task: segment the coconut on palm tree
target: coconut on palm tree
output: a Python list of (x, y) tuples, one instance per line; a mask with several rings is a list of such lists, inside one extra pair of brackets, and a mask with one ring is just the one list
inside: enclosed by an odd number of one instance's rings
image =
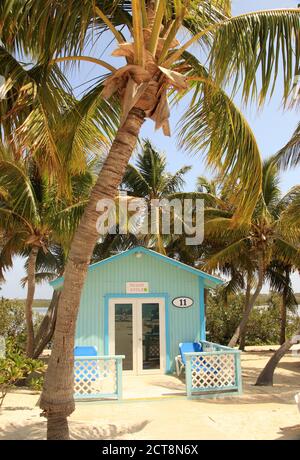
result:
[[(170, 134), (169, 121), (170, 111), (168, 101), (170, 95), (179, 101), (186, 95), (192, 94), (191, 110), (185, 119), (189, 118), (182, 141), (191, 148), (206, 150), (208, 164), (217, 167), (222, 174), (231, 174), (233, 182), (237, 184), (235, 198), (236, 209), (235, 220), (249, 221), (260, 192), (261, 182), (261, 159), (254, 137), (244, 117), (223, 89), (229, 80), (236, 79), (232, 89), (236, 92), (240, 83), (245, 101), (256, 96), (262, 104), (277, 78), (280, 56), (283, 56), (284, 100), (288, 99), (299, 60), (299, 48), (296, 44), (298, 36), (300, 17), (300, 9), (255, 12), (235, 17), (231, 16), (231, 4), (229, 0), (170, 1), (160, 0), (105, 1), (97, 0), (69, 0), (67, 4), (51, 0), (43, 4), (39, 0), (9, 1), (2, 2), (0, 12), (1, 24), (1, 41), (9, 50), (20, 49), (48, 64), (47, 70), (51, 73), (51, 65), (63, 61), (87, 61), (99, 65), (99, 83), (93, 89), (95, 106), (105, 99), (116, 96), (121, 101), (122, 113), (119, 126), (72, 243), (65, 272), (64, 287), (60, 298), (54, 344), (40, 404), (48, 421), (48, 438), (68, 438), (67, 416), (74, 411), (73, 388), (73, 355), (75, 324), (82, 290), (88, 266), (98, 237), (96, 226), (98, 215), (96, 207), (100, 199), (114, 199), (145, 119), (152, 118), (157, 129), (162, 128), (166, 135)], [(123, 58), (124, 65), (117, 68), (95, 56), (85, 56), (87, 44), (96, 39), (101, 47), (103, 33), (108, 30), (118, 44), (112, 55)], [(199, 49), (205, 50), (203, 61), (199, 60), (191, 45), (199, 45)], [(181, 40), (186, 34), (190, 37), (182, 45)], [(277, 69), (272, 73), (274, 61)], [(35, 132), (37, 145), (40, 140)], [(209, 62), (207, 68), (202, 62)]]

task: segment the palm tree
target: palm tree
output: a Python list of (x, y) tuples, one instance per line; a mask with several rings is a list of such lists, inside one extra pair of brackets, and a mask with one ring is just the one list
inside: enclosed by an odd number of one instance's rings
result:
[[(143, 244), (150, 246), (158, 252), (165, 254), (166, 252), (165, 247), (168, 242), (162, 233), (161, 222), (161, 209), (156, 224), (157, 231), (155, 235), (151, 229), (151, 217), (153, 199), (161, 202), (165, 199), (167, 200), (188, 198), (189, 196), (194, 197), (196, 194), (182, 193), (182, 188), (184, 184), (184, 175), (192, 168), (189, 166), (184, 166), (173, 174), (166, 172), (166, 157), (156, 150), (149, 140), (145, 140), (142, 144), (141, 153), (137, 156), (136, 165), (128, 164), (121, 186), (122, 190), (126, 191), (129, 200), (137, 198), (142, 198), (145, 203), (145, 209), (140, 217), (147, 220), (147, 235), (142, 235), (138, 236), (139, 241), (143, 241)], [(174, 215), (172, 221), (182, 217)], [(170, 235), (167, 239), (170, 240)]]
[[(280, 347), (271, 357), (264, 368), (259, 375), (256, 381), (255, 385), (260, 386), (273, 386), (273, 382), (274, 374), (276, 368), (280, 361), (283, 357), (298, 340), (295, 341), (294, 337), (293, 337), (286, 340)], [(294, 336), (299, 338), (300, 332), (300, 327)]]
[[(264, 368), (259, 375), (256, 382), (256, 385), (261, 386), (273, 386), (274, 373), (278, 364), (283, 357), (290, 349), (295, 342), (294, 337), (286, 339), (285, 334), (285, 328), (282, 324), (281, 331), (281, 346), (271, 357)], [(281, 166), (285, 168), (298, 165), (300, 160), (300, 124), (299, 124), (290, 141), (280, 150), (276, 156), (276, 159)], [(286, 219), (291, 228), (299, 226), (300, 200), (300, 187), (296, 186), (293, 190), (293, 200), (286, 211), (285, 214)], [(290, 282), (290, 266), (284, 267), (287, 280)], [(283, 313), (281, 315), (284, 319), (286, 315), (285, 313), (286, 295), (284, 295), (282, 309)], [(300, 336), (300, 329), (296, 332), (295, 337)]]
[(59, 242), (65, 247), (70, 240), (81, 215), (91, 186), (92, 180), (88, 173), (73, 178), (73, 193), (72, 200), (57, 200), (57, 187), (50, 187), (45, 177), (41, 176), (34, 160), (30, 159), (16, 161), (12, 150), (2, 148), (0, 155), (0, 187), (3, 191), (0, 201), (1, 228), (5, 236), (1, 242), (0, 264), (1, 276), (3, 276), (3, 270), (12, 267), (12, 257), (16, 255), (26, 256), (27, 280), (27, 294), (25, 310), (26, 316), (27, 337), (26, 352), (30, 358), (34, 353), (34, 333), (32, 313), (32, 305), (34, 296), (36, 280), (36, 271), (38, 258), (44, 257), (54, 242)]
[[(51, 281), (60, 276), (63, 276), (66, 258), (66, 250), (62, 245), (52, 243), (51, 246), (47, 246), (47, 252), (41, 251), (38, 252), (36, 261), (35, 284), (38, 284)], [(53, 337), (56, 322), (58, 302), (60, 295), (60, 291), (54, 290), (51, 299), (50, 304), (44, 317), (34, 335), (33, 358), (38, 358)], [(28, 281), (28, 276), (25, 276), (21, 281), (22, 287), (25, 287)], [(28, 272), (28, 264), (26, 260), (25, 265)]]
[[(216, 166), (222, 174), (232, 174), (232, 182), (246, 184), (246, 190), (236, 186), (236, 218), (244, 221), (250, 218), (260, 191), (261, 181), (261, 159), (254, 137), (244, 117), (223, 89), (229, 79), (236, 78), (233, 91), (237, 91), (240, 82), (245, 100), (257, 96), (261, 104), (276, 81), (280, 55), (283, 56), (284, 83), (284, 100), (288, 99), (299, 60), (299, 49), (296, 45), (300, 16), (300, 9), (255, 12), (236, 17), (231, 17), (231, 4), (229, 0), (178, 1), (152, 0), (112, 1), (68, 0), (68, 9), (64, 3), (51, 0), (42, 5), (39, 0), (26, 0), (25, 5), (21, 2), (8, 0), (1, 3), (1, 42), (10, 50), (21, 49), (26, 53), (32, 53), (49, 66), (60, 61), (91, 61), (105, 68), (109, 75), (100, 74), (101, 85), (94, 86), (95, 104), (117, 94), (122, 105), (122, 114), (119, 127), (74, 237), (66, 266), (64, 286), (59, 304), (54, 346), (48, 368), (41, 403), (48, 420), (48, 438), (68, 438), (67, 416), (74, 411), (73, 388), (73, 354), (75, 325), (82, 290), (88, 266), (98, 237), (96, 229), (97, 214), (96, 205), (102, 198), (114, 200), (145, 118), (153, 118), (156, 128), (162, 128), (165, 134), (170, 135), (168, 98), (169, 92), (177, 101), (176, 92), (180, 92), (179, 99), (192, 92), (192, 106), (182, 142), (197, 151), (206, 150), (209, 165)], [(98, 58), (82, 55), (88, 42), (96, 38), (101, 47), (102, 33), (108, 29), (119, 44), (113, 55), (124, 58), (126, 64), (118, 69)], [(207, 69), (188, 49), (197, 42), (205, 51), (210, 63)], [(182, 45), (178, 39), (185, 30), (191, 38)], [(257, 70), (261, 70), (261, 91), (258, 90)], [(125, 26), (126, 32), (127, 42), (122, 30)]]
[[(12, 190), (3, 190), (18, 186), (11, 176), (13, 163), (16, 167), (16, 182), (22, 169), (25, 179), (22, 183), (30, 195), (32, 189), (52, 191), (49, 196), (49, 203), (57, 195), (62, 201), (56, 201), (58, 216), (54, 216), (60, 228), (60, 241), (66, 253), (72, 234), (67, 226), (69, 218), (74, 219), (73, 226), (79, 221), (85, 203), (78, 204), (83, 197), (87, 198), (93, 182), (91, 174), (95, 175), (99, 169), (96, 162), (99, 155), (104, 153), (109, 138), (114, 132), (117, 113), (110, 105), (109, 120), (100, 114), (104, 104), (108, 108), (107, 102), (103, 101), (95, 107), (96, 93), (88, 94), (80, 101), (75, 100), (67, 81), (57, 66), (51, 67), (51, 72), (47, 72), (47, 65), (20, 62), (4, 47), (0, 45), (0, 73), (3, 77), (0, 83), (0, 134), (4, 143), (1, 152), (2, 191), (3, 205), (14, 211), (13, 200), (9, 205), (6, 198)], [(29, 333), (27, 347), (28, 354), (36, 356), (53, 332), (58, 296), (54, 294), (49, 310), (37, 334), (36, 340), (33, 340), (33, 331), (31, 307), (36, 277), (40, 278), (40, 273), (34, 275), (33, 268), (40, 258), (47, 258), (44, 250), (38, 250), (34, 247), (26, 263), (28, 275), (26, 279), (28, 286), (27, 312)], [(6, 232), (6, 237), (2, 239), (2, 269), (8, 268), (12, 262), (11, 256), (20, 251), (23, 243), (17, 241), (15, 247), (11, 238), (18, 235), (20, 230), (16, 228)], [(41, 196), (33, 197), (32, 206), (39, 205), (38, 212), (43, 212), (42, 208), (46, 203), (33, 203), (36, 198), (38, 202)], [(66, 215), (61, 214), (62, 203), (70, 207), (65, 209)], [(27, 251), (21, 253), (28, 256)]]
[(267, 278), (270, 283), (270, 289), (277, 292), (281, 294), (282, 299), (281, 303), (280, 316), (280, 337), (279, 342), (281, 346), (286, 340), (287, 314), (289, 310), (294, 313), (297, 306), (297, 300), (294, 293), (292, 285), (291, 275), (294, 270), (293, 266), (287, 263), (283, 263), (282, 261), (272, 261), (267, 271)]
[[(286, 224), (287, 215), (295, 204), (295, 194), (293, 189), (285, 196), (281, 198), (278, 183), (278, 170), (272, 158), (265, 163), (263, 173), (263, 183), (262, 192), (257, 204), (250, 223), (246, 223), (236, 228), (232, 227), (231, 215), (235, 210), (225, 211), (219, 207), (208, 211), (212, 216), (206, 220), (206, 236), (209, 240), (218, 240), (220, 248), (216, 250), (213, 244), (211, 252), (207, 254), (207, 261), (205, 265), (210, 270), (218, 268), (223, 271), (234, 265), (235, 269), (247, 274), (248, 278), (247, 284), (249, 293), (242, 319), (228, 345), (233, 347), (244, 333), (250, 314), (260, 293), (264, 283), (267, 279), (271, 280), (271, 284), (279, 286), (283, 293), (291, 295), (290, 280), (283, 277), (279, 280), (280, 271), (279, 265), (295, 267), (299, 269), (300, 265), (300, 251), (299, 247), (300, 237), (299, 229)], [(256, 278), (253, 295), (249, 294)], [(231, 204), (227, 189), (227, 200)]]
[(115, 129), (118, 118), (118, 104), (114, 107), (108, 102), (103, 99), (99, 100), (99, 93), (103, 89), (100, 83), (97, 88), (87, 92), (81, 100), (76, 99), (67, 80), (56, 64), (51, 65), (50, 70), (48, 64), (31, 62), (23, 62), (17, 59), (0, 43), (0, 74), (2, 78), (0, 85), (0, 134), (2, 142), (11, 149), (15, 161), (29, 156), (35, 159), (37, 167), (41, 174), (46, 175), (49, 183), (58, 185), (58, 194), (65, 195), (70, 191), (72, 175), (77, 175), (85, 171), (88, 164), (107, 152), (107, 147), (115, 133)]

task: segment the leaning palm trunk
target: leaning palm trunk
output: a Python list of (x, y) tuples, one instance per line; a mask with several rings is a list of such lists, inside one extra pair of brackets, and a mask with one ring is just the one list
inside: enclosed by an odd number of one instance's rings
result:
[(34, 347), (33, 358), (38, 358), (48, 344), (52, 338), (54, 333), (57, 315), (57, 309), (60, 296), (60, 292), (54, 290), (50, 305), (44, 318), (35, 336), (34, 341)]
[(246, 330), (247, 328), (246, 327), (241, 335), (239, 343), (239, 350), (241, 351), (245, 351), (246, 341), (246, 336), (247, 330)]
[(228, 345), (230, 347), (235, 347), (239, 339), (242, 335), (244, 332), (248, 322), (250, 314), (261, 291), (263, 286), (264, 272), (262, 266), (259, 270), (259, 273), (257, 286), (255, 291), (251, 297), (245, 310), (242, 319)]
[(57, 318), (53, 346), (40, 403), (43, 413), (48, 419), (47, 439), (69, 439), (67, 418), (75, 409), (73, 394), (73, 373), (74, 359), (73, 354), (75, 329), (81, 294), (91, 256), (99, 235), (96, 226), (99, 215), (96, 210), (98, 201), (102, 199), (114, 199), (117, 193), (117, 189), (124, 175), (126, 167), (137, 141), (138, 136), (146, 114), (141, 109), (133, 108), (129, 113), (125, 122), (119, 129), (93, 189), (87, 206), (78, 228), (74, 236), (65, 271), (64, 280), (64, 287), (59, 301)]
[(286, 339), (286, 332), (287, 314), (286, 291), (286, 289), (284, 289), (284, 291), (282, 295), (281, 312), (280, 315), (280, 345), (282, 345), (285, 343)]
[[(260, 374), (256, 381), (255, 385), (260, 386), (273, 386), (273, 379), (275, 370), (278, 364), (282, 358), (287, 352), (295, 342), (291, 339), (285, 341), (281, 346), (272, 356), (269, 360), (265, 367)], [(300, 328), (296, 334), (296, 335), (300, 335)]]
[[(247, 310), (251, 296), (251, 284), (250, 277), (248, 274), (246, 291), (245, 300), (245, 311)], [(243, 332), (241, 333), (240, 340), (240, 344), (239, 349), (242, 351), (244, 351), (246, 342), (246, 330), (247, 328), (245, 327)]]
[(32, 308), (35, 290), (35, 278), (36, 262), (38, 251), (38, 249), (35, 245), (31, 250), (29, 255), (28, 262), (28, 270), (27, 291), (27, 295), (25, 308), (26, 328), (27, 335), (26, 350), (26, 354), (29, 358), (33, 356), (34, 344), (34, 336), (33, 317)]

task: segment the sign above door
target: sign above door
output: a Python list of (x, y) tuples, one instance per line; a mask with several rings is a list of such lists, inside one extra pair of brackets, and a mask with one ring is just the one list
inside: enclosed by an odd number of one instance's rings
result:
[(149, 293), (149, 283), (147, 282), (126, 282), (126, 294), (142, 294)]
[(188, 297), (183, 296), (181, 297), (177, 297), (172, 300), (172, 304), (176, 307), (181, 308), (187, 308), (192, 306), (194, 302), (193, 299)]

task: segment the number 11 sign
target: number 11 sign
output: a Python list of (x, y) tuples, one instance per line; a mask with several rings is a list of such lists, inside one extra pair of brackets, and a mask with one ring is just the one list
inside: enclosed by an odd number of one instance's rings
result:
[(181, 308), (187, 308), (192, 306), (194, 302), (193, 299), (192, 299), (188, 297), (177, 297), (172, 300), (172, 304), (176, 307)]

